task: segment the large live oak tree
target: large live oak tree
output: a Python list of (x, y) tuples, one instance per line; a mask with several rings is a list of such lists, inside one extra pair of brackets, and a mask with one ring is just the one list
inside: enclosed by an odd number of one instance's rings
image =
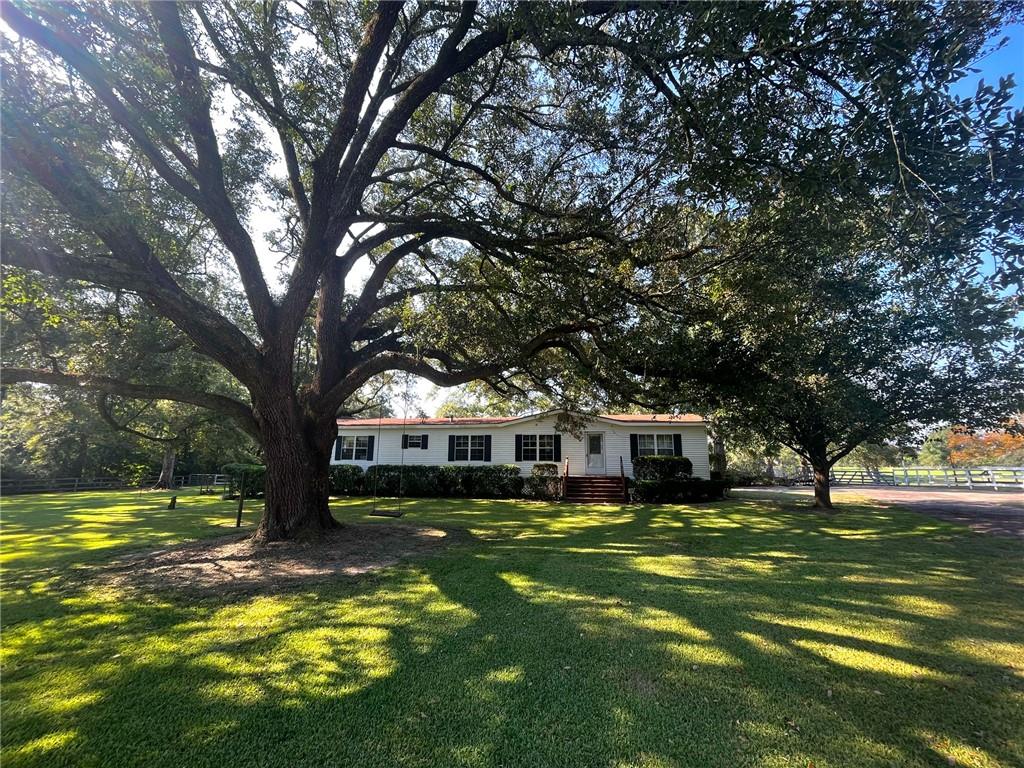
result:
[[(593, 88), (610, 91), (600, 76), (580, 91), (570, 87), (583, 70), (601, 72), (603, 61), (585, 62), (566, 74), (539, 59), (590, 39), (621, 10), (604, 3), (557, 10), (521, 6), (480, 11), (475, 4), (189, 5), (7, 5), (4, 20), (17, 36), (5, 42), (3, 160), (9, 178), (3, 247), (4, 264), (136, 295), (180, 330), (198, 353), (221, 364), (246, 389), (249, 400), (174, 383), (126, 380), (91, 371), (8, 365), (3, 379), (88, 388), (126, 397), (176, 400), (215, 410), (234, 419), (260, 442), (268, 467), (267, 499), (259, 535), (271, 539), (334, 525), (327, 506), (327, 466), (338, 408), (369, 379), (386, 371), (407, 371), (448, 385), (499, 372), (589, 324), (587, 311), (538, 311), (513, 300), (527, 273), (554, 278), (544, 264), (573, 261), (573, 244), (611, 236), (650, 189), (658, 152), (630, 152), (651, 127), (629, 119), (616, 126), (577, 109)], [(252, 232), (253, 208), (264, 196), (281, 223), (270, 235), (289, 268), (283, 290), (275, 293), (262, 271)], [(212, 299), (194, 272), (199, 261), (212, 259), (232, 265), (246, 301), (245, 309)], [(363, 256), (371, 260), (370, 274), (355, 295), (346, 291), (346, 277)], [(315, 366), (299, 371), (301, 345), (315, 350)], [(268, 133), (280, 143), (276, 156), (262, 145)], [(455, 313), (457, 321), (430, 318)]]
[[(991, 5), (743, 5), (592, 3), (563, 4), (298, 3), (269, 2), (241, 4), (6, 4), (3, 64), (4, 263), (92, 290), (132, 293), (186, 337), (196, 353), (224, 367), (248, 395), (112, 376), (106, 370), (69, 370), (21, 358), (4, 368), (5, 381), (85, 387), (126, 397), (174, 400), (208, 408), (232, 418), (261, 444), (268, 467), (263, 538), (334, 526), (327, 504), (327, 470), (337, 411), (365, 382), (387, 371), (406, 371), (446, 385), (502, 375), (545, 351), (568, 346), (668, 295), (648, 278), (656, 266), (716, 252), (715, 224), (783, 195), (865, 195), (879, 182), (863, 171), (895, 159), (910, 218), (927, 212), (930, 227), (952, 239), (959, 221), (925, 193), (933, 190), (913, 165), (914, 149), (935, 145), (935, 130), (956, 130), (956, 115), (922, 129), (920, 85), (955, 78), (1000, 19)], [(287, 274), (279, 291), (264, 275), (253, 233), (264, 231)], [(697, 225), (669, 238), (680, 203), (700, 212)], [(370, 273), (354, 291), (350, 272), (366, 258)], [(947, 171), (971, 182), (984, 174), (963, 175), (954, 157)], [(1004, 272), (1012, 279), (1020, 263), (1008, 258)], [(210, 278), (228, 291), (210, 292)]]

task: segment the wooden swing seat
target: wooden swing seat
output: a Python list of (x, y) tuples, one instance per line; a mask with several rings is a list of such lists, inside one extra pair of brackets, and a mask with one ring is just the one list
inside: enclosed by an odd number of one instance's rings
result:
[[(408, 401), (408, 383), (407, 381), (406, 400), (406, 409), (403, 415), (402, 431), (403, 449), (399, 472), (399, 497), (397, 506), (393, 509), (378, 509), (377, 504), (377, 478), (375, 473), (373, 488), (373, 502), (369, 516), (399, 518), (404, 515), (402, 508), (402, 485), (404, 470), (404, 455)], [(378, 444), (380, 444), (382, 421), (382, 410), (378, 417)], [(375, 466), (379, 465), (379, 452)]]
[(400, 510), (391, 510), (375, 509), (368, 513), (369, 516), (388, 517), (393, 518), (398, 518), (403, 516), (404, 512)]

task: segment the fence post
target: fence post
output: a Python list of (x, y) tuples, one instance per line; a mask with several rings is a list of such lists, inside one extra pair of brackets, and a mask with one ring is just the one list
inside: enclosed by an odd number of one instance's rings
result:
[(244, 471), (241, 476), (239, 498), (236, 520), (236, 528), (240, 528), (242, 520), (242, 515), (245, 495), (245, 484), (246, 476)]
[(965, 469), (968, 489), (973, 490), (973, 486), (972, 471), (970, 467)]

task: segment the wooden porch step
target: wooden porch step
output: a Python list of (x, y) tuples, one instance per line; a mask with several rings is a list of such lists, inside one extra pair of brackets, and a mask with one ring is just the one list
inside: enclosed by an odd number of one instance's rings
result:
[(579, 475), (567, 477), (565, 500), (569, 502), (584, 503), (621, 503), (623, 498), (622, 478), (613, 476), (596, 476)]

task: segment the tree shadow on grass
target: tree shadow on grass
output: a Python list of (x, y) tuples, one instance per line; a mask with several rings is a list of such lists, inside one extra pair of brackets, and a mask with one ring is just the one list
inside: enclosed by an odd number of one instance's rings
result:
[(1020, 665), (1008, 673), (1005, 661), (1020, 662), (1023, 568), (1005, 549), (956, 534), (955, 529), (896, 512), (847, 514), (843, 520), (824, 520), (753, 503), (694, 508), (547, 509), (467, 503), (448, 510), (431, 509), (429, 523), (457, 521), (475, 531), (474, 542), (438, 557), (366, 578), (231, 603), (213, 598), (192, 604), (174, 595), (120, 602), (116, 595), (80, 594), (64, 598), (59, 611), (5, 639), (5, 757), (9, 765), (225, 765), (593, 765), (928, 764), (955, 753), (964, 764), (1020, 764)]

